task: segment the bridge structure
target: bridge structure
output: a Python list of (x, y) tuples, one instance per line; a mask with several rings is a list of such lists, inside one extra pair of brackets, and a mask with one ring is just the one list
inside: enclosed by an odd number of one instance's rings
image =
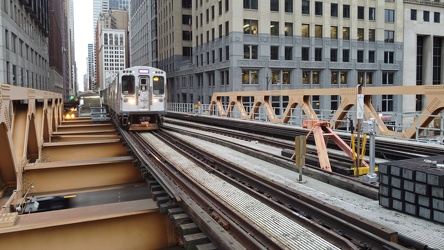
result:
[[(106, 247), (110, 249), (135, 248), (152, 248), (161, 249), (179, 244), (177, 237), (177, 226), (163, 213), (159, 212), (159, 207), (153, 200), (152, 194), (144, 194), (146, 181), (143, 173), (133, 166), (135, 159), (122, 142), (115, 128), (109, 123), (92, 123), (88, 118), (68, 120), (64, 116), (65, 108), (61, 94), (7, 85), (0, 83), (0, 203), (2, 207), (0, 211), (0, 235), (2, 247), (20, 247), (47, 246), (55, 248), (76, 249), (95, 246)], [(336, 89), (276, 90), (266, 91), (214, 93), (211, 101), (204, 110), (205, 114), (226, 117), (238, 116), (242, 119), (255, 120), (259, 113), (259, 109), (264, 109), (268, 121), (275, 123), (290, 123), (297, 107), (301, 108), (305, 118), (315, 120), (322, 119), (311, 103), (312, 96), (333, 95), (340, 96), (341, 101), (337, 111), (329, 116), (330, 123), (338, 126), (356, 104), (357, 88), (343, 88)], [(362, 88), (361, 92), (364, 96), (364, 114), (366, 118), (375, 118), (378, 122), (379, 133), (389, 135), (397, 133), (404, 138), (413, 138), (424, 128), (437, 118), (444, 107), (444, 86), (393, 87), (374, 87)], [(393, 131), (387, 128), (371, 103), (372, 95), (424, 95), (428, 103), (415, 119), (412, 127), (401, 131)], [(41, 197), (75, 194), (107, 192), (113, 192), (113, 198), (102, 204), (55, 211), (48, 213), (23, 214), (14, 210), (26, 201), (26, 196)], [(288, 102), (282, 116), (276, 116), (270, 99), (274, 96), (287, 96)], [(124, 189), (139, 190), (138, 199), (123, 198)], [(243, 97), (253, 97), (254, 103), (247, 108), (242, 101)], [(227, 106), (224, 102), (225, 98), (229, 100)], [(101, 199), (93, 195), (90, 199)]]
[[(340, 123), (344, 122), (346, 117), (355, 117), (356, 113), (357, 97), (358, 93), (363, 95), (363, 105), (362, 109), (365, 119), (374, 118), (377, 124), (378, 135), (401, 138), (416, 138), (424, 130), (428, 129), (432, 123), (436, 118), (440, 119), (441, 124), (440, 131), (442, 137), (442, 117), (441, 112), (444, 108), (444, 85), (422, 85), (420, 86), (403, 86), (340, 88), (306, 89), (284, 90), (256, 91), (222, 92), (218, 92), (213, 94), (211, 102), (207, 108), (206, 114), (227, 117), (237, 117), (241, 119), (252, 120), (256, 120), (261, 113), (260, 109), (265, 110), (262, 114), (266, 116), (266, 120), (273, 123), (285, 124), (289, 124), (296, 115), (297, 107), (301, 111), (303, 119), (312, 120), (328, 120), (334, 129), (339, 127)], [(385, 124), (383, 120), (382, 112), (372, 104), (372, 97), (386, 95), (400, 96), (403, 98), (411, 98), (403, 102), (415, 110), (415, 100), (417, 96), (423, 96), (426, 101), (423, 109), (414, 113), (397, 120), (399, 129), (389, 129)], [(340, 101), (337, 110), (333, 110), (327, 116), (319, 117), (319, 109), (312, 106), (313, 96), (337, 96)], [(281, 116), (276, 115), (275, 109), (272, 104), (272, 97), (286, 98), (288, 101)], [(246, 97), (253, 99), (251, 105), (247, 106), (242, 100)], [(228, 99), (228, 105), (224, 102)], [(408, 100), (414, 101), (409, 103)]]
[[(158, 206), (149, 193), (149, 189), (143, 188), (146, 183), (139, 170), (133, 166), (134, 157), (127, 154), (127, 150), (123, 145), (115, 129), (111, 123), (94, 124), (88, 119), (64, 119), (64, 104), (61, 94), (8, 85), (0, 83), (0, 205), (0, 244), (2, 248), (20, 248), (75, 249), (95, 247), (99, 249), (140, 249), (149, 246), (157, 249), (176, 244), (174, 225), (165, 214), (160, 214)], [(93, 203), (93, 206), (81, 206), (71, 209), (52, 211), (48, 213), (23, 213), (23, 207), (31, 198), (48, 197), (66, 197), (72, 194), (83, 197), (84, 203)], [(99, 197), (91, 197), (90, 193), (107, 193)], [(101, 199), (106, 202), (91, 202)]]

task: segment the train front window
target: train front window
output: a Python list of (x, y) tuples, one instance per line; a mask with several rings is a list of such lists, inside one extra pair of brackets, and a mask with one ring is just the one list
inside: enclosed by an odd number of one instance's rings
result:
[(140, 90), (143, 91), (147, 91), (147, 86), (148, 86), (147, 82), (147, 78), (140, 78)]
[(153, 79), (153, 94), (156, 95), (163, 95), (164, 93), (165, 84), (165, 80), (163, 76), (154, 76)]
[(122, 76), (122, 92), (124, 95), (128, 95), (136, 93), (135, 92), (135, 80), (134, 76)]

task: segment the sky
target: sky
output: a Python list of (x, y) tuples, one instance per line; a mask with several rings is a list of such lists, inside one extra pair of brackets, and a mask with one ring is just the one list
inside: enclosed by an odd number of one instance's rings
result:
[(77, 66), (77, 70), (79, 90), (83, 92), (83, 76), (86, 74), (87, 70), (86, 58), (88, 57), (88, 44), (93, 42), (93, 26), (92, 22), (93, 8), (93, 0), (73, 0), (74, 8), (74, 17), (75, 57), (76, 62)]

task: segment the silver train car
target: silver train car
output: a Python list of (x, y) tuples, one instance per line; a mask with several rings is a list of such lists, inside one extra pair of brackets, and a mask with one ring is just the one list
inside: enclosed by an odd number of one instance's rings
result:
[(147, 66), (136, 66), (119, 71), (111, 84), (105, 89), (100, 91), (103, 103), (107, 108), (109, 112), (110, 118), (122, 127), (128, 130), (142, 131), (147, 130), (156, 130), (163, 122), (163, 118), (166, 113), (166, 75), (165, 71), (155, 68)]

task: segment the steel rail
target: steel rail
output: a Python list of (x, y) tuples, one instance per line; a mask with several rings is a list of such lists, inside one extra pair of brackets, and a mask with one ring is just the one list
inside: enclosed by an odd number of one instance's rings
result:
[[(309, 130), (298, 127), (290, 126), (280, 126), (275, 124), (271, 124), (251, 122), (234, 119), (219, 119), (206, 116), (193, 116), (171, 112), (166, 116), (170, 117), (166, 120), (167, 123), (173, 123), (178, 121), (173, 121), (169, 118), (173, 118), (183, 120), (190, 121), (194, 123), (211, 125), (213, 126), (239, 130), (282, 139), (293, 140), (296, 135), (306, 135)], [(422, 146), (416, 145), (408, 145), (405, 143), (396, 143), (395, 141), (385, 142), (377, 139), (376, 144), (376, 154), (385, 157), (385, 159), (396, 160), (406, 159), (423, 156), (423, 157), (435, 155), (439, 154), (443, 154), (443, 150), (435, 147), (430, 147), (427, 145)], [(350, 135), (341, 135), (341, 138), (348, 143), (350, 143)], [(338, 148), (335, 144), (328, 143), (328, 148)], [(314, 140), (309, 136), (307, 143), (313, 144)], [(190, 124), (187, 126), (195, 126)]]
[[(161, 164), (161, 171), (182, 190), (185, 192), (188, 197), (179, 197), (178, 202), (185, 199), (191, 199), (204, 209), (208, 214), (212, 214), (213, 218), (215, 215), (213, 212), (221, 210), (222, 208), (222, 212), (217, 212), (217, 217), (222, 217), (224, 222), (229, 222), (229, 228), (225, 226), (235, 239), (247, 249), (284, 249), (284, 246), (272, 238), (262, 230), (252, 225), (248, 221), (218, 198), (203, 188), (194, 180), (181, 171), (177, 170), (173, 163), (158, 152), (143, 138), (137, 138), (133, 137), (148, 155), (149, 155), (152, 160), (154, 159), (158, 160), (156, 164)], [(230, 222), (229, 218), (235, 218), (237, 222), (242, 224), (242, 227)]]
[[(330, 172), (320, 169), (317, 163), (318, 162), (316, 156), (312, 156), (308, 155), (306, 158), (306, 163), (303, 170), (304, 174), (325, 182), (327, 179), (330, 183), (334, 177), (334, 184), (345, 184), (343, 185), (338, 185), (338, 187), (357, 193), (371, 199), (376, 200), (378, 199), (378, 187), (374, 185), (362, 181), (354, 177), (352, 177), (338, 173)], [(260, 159), (290, 170), (293, 171), (299, 171), (295, 167), (294, 161), (286, 157), (275, 155), (271, 153), (262, 151), (258, 152), (258, 150), (244, 145), (239, 144), (229, 140), (226, 140), (212, 136), (195, 133), (185, 129), (177, 128), (173, 128), (169, 126), (165, 126), (162, 128), (171, 131), (175, 131), (179, 133), (188, 135), (211, 142), (220, 144), (224, 146)], [(248, 135), (243, 136), (248, 138)]]
[(351, 216), (343, 212), (339, 209), (302, 193), (298, 193), (268, 179), (257, 175), (251, 171), (238, 167), (234, 164), (226, 160), (214, 157), (212, 154), (205, 152), (182, 139), (170, 134), (168, 140), (189, 152), (189, 156), (193, 156), (206, 162), (215, 169), (214, 173), (221, 177), (228, 176), (226, 180), (238, 186), (248, 186), (250, 190), (255, 190), (256, 193), (261, 193), (266, 194), (264, 202), (272, 200), (289, 208), (288, 217), (295, 211), (312, 218), (328, 229), (332, 229), (354, 242), (361, 247), (369, 247), (373, 249), (407, 249), (395, 243), (397, 240), (397, 233), (365, 219), (359, 216)]

